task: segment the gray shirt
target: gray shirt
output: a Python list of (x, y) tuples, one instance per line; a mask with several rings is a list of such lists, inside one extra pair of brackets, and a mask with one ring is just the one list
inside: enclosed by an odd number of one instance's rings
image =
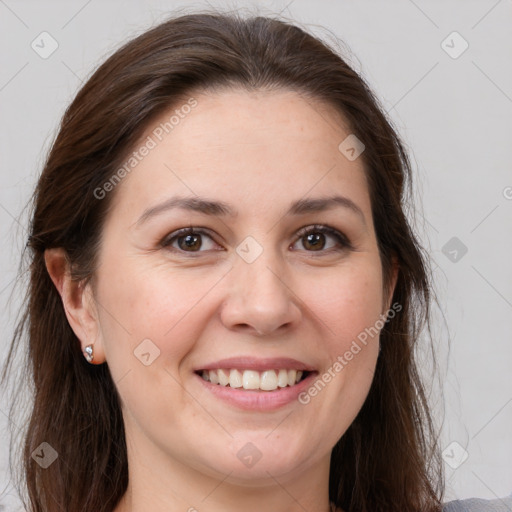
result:
[(508, 496), (501, 498), (490, 500), (475, 498), (451, 501), (443, 504), (443, 512), (512, 512), (512, 492)]

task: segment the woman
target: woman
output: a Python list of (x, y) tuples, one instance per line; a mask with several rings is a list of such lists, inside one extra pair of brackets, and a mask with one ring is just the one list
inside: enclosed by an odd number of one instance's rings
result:
[(28, 307), (12, 341), (11, 362), (25, 332), (28, 336), (28, 363), (35, 394), (24, 445), (24, 474), (30, 511), (232, 511), (439, 511), (443, 495), (443, 471), (436, 434), (413, 353), (419, 331), (429, 317), (430, 288), (427, 262), (402, 210), (410, 178), (410, 164), (399, 139), (364, 81), (332, 50), (299, 28), (277, 20), (211, 13), (175, 17), (136, 38), (111, 56), (85, 84), (67, 110), (36, 189), (29, 242), (31, 276)]

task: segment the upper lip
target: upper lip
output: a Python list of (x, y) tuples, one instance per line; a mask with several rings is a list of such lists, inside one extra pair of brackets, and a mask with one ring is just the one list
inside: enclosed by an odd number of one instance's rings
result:
[(248, 356), (238, 356), (240, 357), (235, 357), (223, 359), (202, 365), (194, 371), (206, 370), (227, 369), (247, 369), (257, 371), (263, 371), (271, 369), (292, 369), (306, 371), (315, 371), (315, 368), (305, 363), (295, 359), (286, 357), (270, 358), (256, 358)]

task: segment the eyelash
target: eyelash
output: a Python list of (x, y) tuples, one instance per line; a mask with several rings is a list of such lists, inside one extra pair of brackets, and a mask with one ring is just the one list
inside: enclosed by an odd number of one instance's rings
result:
[[(330, 248), (326, 250), (312, 251), (305, 251), (307, 252), (324, 254), (327, 253), (331, 253), (334, 251), (353, 250), (354, 248), (349, 239), (343, 234), (337, 230), (329, 226), (316, 224), (314, 225), (305, 227), (300, 229), (297, 233), (297, 241), (312, 233), (320, 233), (332, 236), (337, 242), (339, 246), (338, 248)], [(176, 252), (194, 255), (206, 251), (187, 251), (177, 248), (171, 247), (171, 245), (175, 240), (188, 235), (205, 235), (213, 240), (212, 236), (205, 230), (200, 228), (188, 227), (179, 230), (166, 237), (160, 242), (160, 246)]]

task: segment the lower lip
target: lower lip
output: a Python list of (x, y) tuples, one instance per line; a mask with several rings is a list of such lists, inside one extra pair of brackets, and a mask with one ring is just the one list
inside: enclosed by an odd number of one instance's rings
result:
[(311, 372), (306, 378), (293, 386), (288, 386), (284, 388), (279, 388), (273, 391), (251, 390), (245, 390), (242, 388), (233, 388), (212, 383), (203, 379), (200, 375), (195, 374), (205, 388), (215, 396), (231, 405), (235, 406), (241, 409), (256, 411), (270, 411), (278, 409), (294, 401), (298, 401), (298, 395), (310, 386), (318, 372)]

